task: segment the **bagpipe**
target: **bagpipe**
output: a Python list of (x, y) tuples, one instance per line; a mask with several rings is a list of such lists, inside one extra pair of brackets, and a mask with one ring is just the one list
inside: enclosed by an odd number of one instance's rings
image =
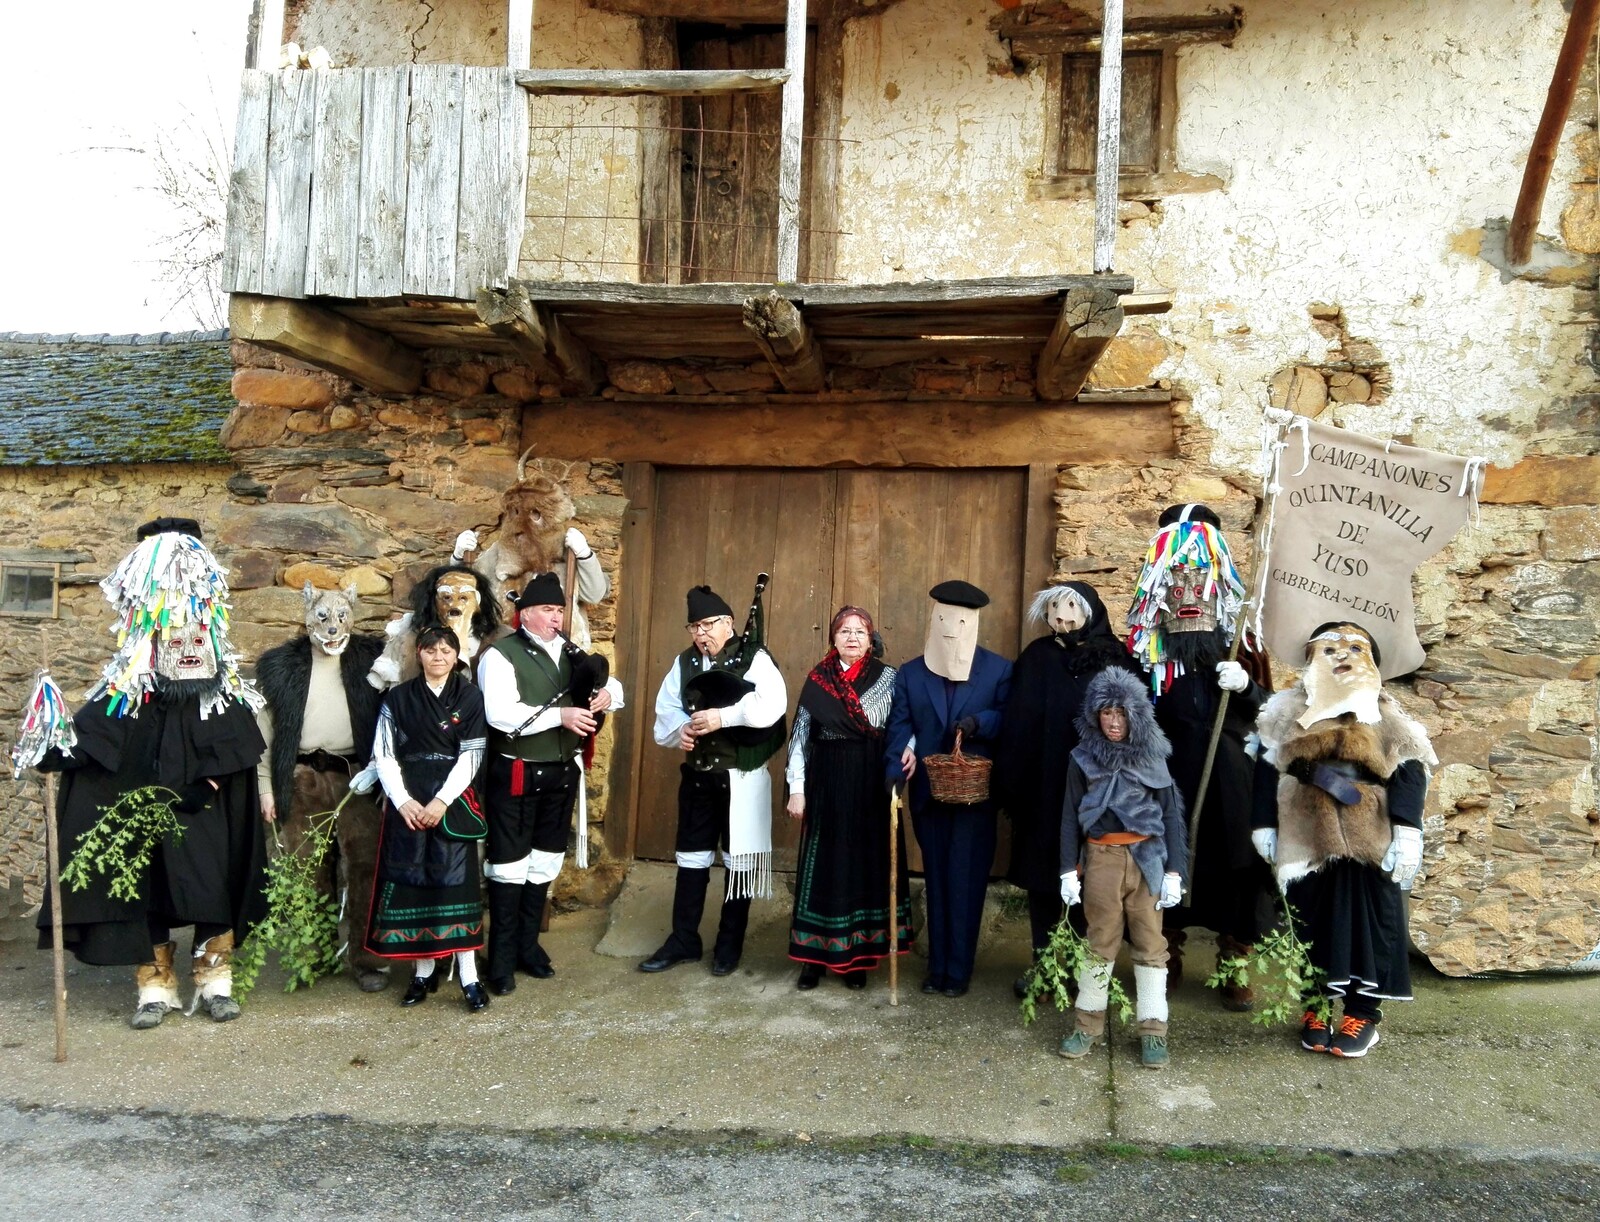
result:
[[(562, 651), (571, 671), (571, 677), (565, 686), (530, 715), (509, 737), (516, 738), (525, 732), (539, 716), (565, 699), (570, 699), (572, 706), (587, 709), (594, 695), (604, 688), (610, 677), (610, 663), (604, 655), (586, 652), (576, 645), (565, 632), (561, 632)], [(583, 767), (586, 772), (593, 761), (597, 737), (605, 721), (606, 713), (594, 713), (596, 725), (592, 733), (583, 737), (582, 745)]]
[[(686, 712), (728, 708), (756, 689), (746, 674), (765, 643), (766, 629), (763, 595), (771, 576), (763, 571), (756, 579), (752, 600), (742, 632), (726, 644), (709, 668), (693, 675), (683, 683), (683, 705)], [(690, 763), (721, 763), (741, 771), (750, 771), (760, 767), (783, 747), (787, 736), (786, 716), (781, 716), (773, 725), (762, 727), (728, 727), (699, 738), (689, 756)]]

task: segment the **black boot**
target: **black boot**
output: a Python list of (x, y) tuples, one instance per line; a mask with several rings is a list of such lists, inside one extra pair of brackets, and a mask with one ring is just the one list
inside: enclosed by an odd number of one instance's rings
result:
[(710, 868), (695, 869), (679, 867), (676, 874), (672, 919), (673, 931), (661, 948), (639, 966), (639, 970), (652, 973), (666, 970), (682, 962), (701, 960), (703, 951), (699, 928), (710, 877)]
[(739, 966), (748, 920), (751, 901), (748, 897), (736, 898), (724, 895), (713, 956), (712, 974), (716, 976), (730, 976)]
[(520, 922), (517, 945), (517, 964), (524, 972), (537, 979), (547, 979), (555, 974), (548, 955), (540, 945), (540, 931), (550, 883), (535, 883), (523, 885), (519, 908)]
[(490, 914), (488, 946), (487, 985), (494, 994), (503, 996), (514, 991), (519, 939), (520, 913), (525, 887), (521, 884), (489, 881), (487, 885)]

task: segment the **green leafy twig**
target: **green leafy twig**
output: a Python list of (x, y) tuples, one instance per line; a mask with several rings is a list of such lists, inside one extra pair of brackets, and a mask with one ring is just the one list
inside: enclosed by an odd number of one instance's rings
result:
[[(1048, 943), (1026, 976), (1026, 989), (1021, 1003), (1024, 1025), (1031, 1024), (1037, 1016), (1037, 1004), (1042, 999), (1053, 1000), (1057, 1011), (1064, 1011), (1072, 1005), (1071, 989), (1075, 981), (1093, 967), (1106, 967), (1105, 960), (1096, 954), (1088, 941), (1071, 926), (1065, 913), (1052, 932)], [(1114, 1009), (1119, 1020), (1127, 1023), (1134, 1014), (1133, 1005), (1122, 984), (1111, 973), (1108, 988), (1108, 1008)]]
[(110, 875), (109, 892), (112, 897), (129, 903), (137, 899), (156, 846), (169, 836), (174, 844), (183, 838), (184, 828), (172, 806), (180, 795), (165, 787), (147, 786), (125, 792), (113, 804), (102, 808), (101, 817), (80, 839), (74, 853), (61, 871), (61, 882), (78, 891), (88, 888), (94, 876)]
[(1250, 1020), (1258, 1025), (1269, 1026), (1298, 1021), (1309, 1007), (1326, 1023), (1331, 1017), (1331, 1004), (1324, 989), (1327, 974), (1311, 962), (1308, 944), (1298, 936), (1299, 916), (1280, 891), (1282, 919), (1274, 929), (1259, 939), (1247, 953), (1219, 959), (1216, 970), (1204, 983), (1211, 988), (1250, 986), (1253, 981), (1258, 999)]
[(275, 856), (266, 868), (268, 909), (265, 918), (254, 927), (233, 961), (233, 997), (243, 999), (255, 985), (269, 953), (275, 951), (287, 977), (285, 992), (308, 986), (340, 969), (337, 902), (320, 891), (317, 876), (332, 846), (338, 816), (349, 796), (348, 792), (335, 809), (314, 815), (308, 820), (307, 836), (297, 851), (289, 852), (276, 825), (274, 829)]

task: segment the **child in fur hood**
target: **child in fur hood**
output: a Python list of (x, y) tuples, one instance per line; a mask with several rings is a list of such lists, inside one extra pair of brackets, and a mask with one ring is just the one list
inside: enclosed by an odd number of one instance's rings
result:
[(1090, 681), (1077, 723), (1081, 742), (1071, 753), (1061, 823), (1062, 899), (1068, 907), (1083, 902), (1089, 942), (1097, 959), (1079, 972), (1074, 1031), (1060, 1043), (1060, 1055), (1073, 1059), (1085, 1056), (1104, 1032), (1112, 966), (1125, 934), (1133, 952), (1136, 1015), (1143, 1066), (1157, 1070), (1167, 1065), (1167, 948), (1160, 911), (1179, 903), (1187, 875), (1187, 835), (1182, 797), (1167, 768), (1171, 745), (1157, 724), (1144, 683), (1121, 669), (1109, 668)]

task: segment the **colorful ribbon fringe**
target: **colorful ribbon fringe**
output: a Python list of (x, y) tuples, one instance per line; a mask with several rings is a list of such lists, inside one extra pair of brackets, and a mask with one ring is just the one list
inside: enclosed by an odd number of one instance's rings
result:
[(1213, 606), (1226, 639), (1231, 643), (1245, 599), (1245, 590), (1225, 539), (1217, 529), (1203, 522), (1180, 522), (1161, 529), (1150, 541), (1127, 619), (1129, 651), (1149, 670), (1153, 692), (1164, 693), (1183, 670), (1182, 664), (1168, 660), (1165, 630), (1160, 627), (1160, 615), (1173, 582), (1174, 570), (1180, 566), (1204, 569), (1206, 576), (1202, 599)]
[(24, 708), (21, 726), (11, 750), (14, 780), (19, 779), (24, 769), (37, 766), (49, 750), (58, 749), (69, 756), (77, 740), (71, 712), (60, 689), (47, 671), (41, 671), (31, 696)]

